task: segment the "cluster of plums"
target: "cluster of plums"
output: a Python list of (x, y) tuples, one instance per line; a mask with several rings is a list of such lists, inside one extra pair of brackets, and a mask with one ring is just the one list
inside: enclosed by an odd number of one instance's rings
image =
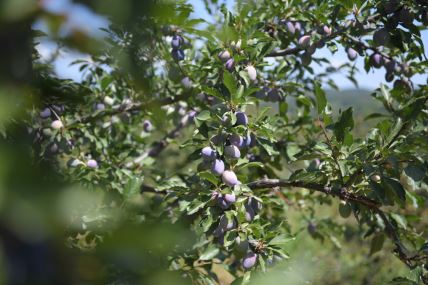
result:
[[(203, 164), (206, 169), (210, 169), (211, 173), (217, 176), (221, 176), (222, 181), (226, 186), (231, 187), (241, 184), (235, 173), (232, 169), (226, 169), (225, 161), (235, 161), (241, 157), (241, 153), (240, 149), (252, 147), (256, 138), (251, 134), (244, 136), (237, 134), (225, 135), (227, 134), (219, 134), (211, 138), (211, 141), (215, 146), (224, 146), (223, 157), (220, 157), (218, 153), (212, 147), (208, 146), (204, 147), (201, 152), (201, 156), (203, 160)], [(237, 237), (236, 247), (241, 251), (243, 257), (242, 262), (243, 268), (247, 270), (252, 268), (257, 263), (257, 254), (250, 249), (248, 241), (241, 242)], [(233, 217), (228, 219), (225, 212), (220, 218), (218, 224), (213, 233), (216, 238), (222, 243), (226, 232), (237, 228), (237, 220)], [(224, 211), (226, 211), (238, 200), (234, 193), (222, 193), (215, 190), (210, 197), (215, 201), (216, 205)], [(245, 202), (244, 206), (245, 210), (245, 218), (247, 222), (253, 221), (258, 212), (261, 210), (262, 204), (253, 197), (249, 197)], [(248, 126), (248, 118), (244, 111), (235, 111), (236, 121), (235, 126)], [(222, 119), (223, 124), (230, 124), (230, 116), (224, 115)]]
[[(46, 107), (40, 111), (39, 116), (43, 119), (53, 118), (50, 127), (55, 130), (61, 130), (64, 126), (63, 122), (57, 116), (62, 115), (66, 108), (62, 105), (51, 105)], [(79, 165), (84, 165), (88, 167), (93, 169), (98, 168), (98, 162), (93, 159), (88, 159), (85, 163), (76, 159), (71, 162), (70, 166), (75, 167)], [(52, 143), (50, 147), (50, 152), (55, 153), (59, 151), (59, 147), (56, 143)], [(93, 107), (97, 110), (104, 110), (105, 108), (104, 103), (98, 103)]]
[[(225, 69), (231, 72), (233, 71), (235, 66), (235, 62), (231, 54), (228, 50), (223, 50), (219, 52), (218, 57), (224, 64)], [(244, 68), (248, 75), (248, 78), (252, 81), (256, 81), (257, 79), (257, 71), (256, 69), (253, 65), (249, 64)], [(237, 43), (239, 44), (234, 44), (235, 49), (239, 49), (240, 47), (240, 42)]]
[(183, 50), (184, 46), (191, 44), (184, 38), (180, 35), (177, 35), (177, 34), (173, 36), (171, 42), (171, 48), (172, 46), (171, 54), (174, 59), (174, 60), (179, 61), (184, 60), (185, 55)]

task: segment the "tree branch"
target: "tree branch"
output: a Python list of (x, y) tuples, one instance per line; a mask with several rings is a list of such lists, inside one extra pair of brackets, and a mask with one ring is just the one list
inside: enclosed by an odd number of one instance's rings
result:
[(265, 179), (252, 182), (247, 184), (248, 187), (252, 189), (258, 189), (280, 187), (296, 187), (303, 188), (316, 191), (321, 192), (325, 194), (335, 196), (345, 201), (351, 201), (365, 206), (371, 209), (378, 209), (381, 205), (380, 203), (364, 196), (358, 195), (344, 191), (333, 191), (323, 185), (314, 183), (307, 183), (299, 181), (292, 181), (276, 179)]

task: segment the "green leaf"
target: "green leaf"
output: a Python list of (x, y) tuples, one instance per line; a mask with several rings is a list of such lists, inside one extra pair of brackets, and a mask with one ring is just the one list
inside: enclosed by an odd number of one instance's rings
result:
[(353, 129), (354, 125), (353, 116), (353, 111), (352, 107), (350, 107), (342, 113), (338, 121), (338, 122), (335, 123), (334, 128), (334, 133), (338, 141), (343, 143), (345, 138), (345, 134)]
[(406, 199), (406, 196), (405, 191), (402, 185), (397, 181), (388, 177), (386, 177), (382, 179), (383, 184), (388, 190), (393, 192), (399, 200), (399, 202), (404, 203)]
[(377, 252), (381, 250), (383, 246), (385, 238), (383, 233), (374, 236), (371, 242), (370, 255), (372, 255)]
[(257, 167), (264, 168), (264, 164), (260, 162), (251, 162), (244, 164), (238, 168), (243, 169), (251, 167)]
[(198, 176), (209, 181), (210, 182), (214, 185), (216, 186), (218, 183), (218, 179), (215, 175), (210, 172), (206, 171), (205, 171), (198, 173)]
[(204, 110), (197, 115), (197, 119), (201, 121), (205, 121), (211, 118), (211, 115), (209, 111), (208, 110)]
[(295, 237), (291, 237), (287, 235), (283, 234), (282, 234), (273, 238), (268, 244), (272, 246), (275, 245), (283, 245), (291, 241), (295, 240)]
[(316, 98), (317, 104), (317, 108), (318, 114), (319, 114), (323, 113), (327, 104), (327, 102), (326, 95), (324, 91), (321, 87), (318, 82), (315, 82), (314, 90)]
[(236, 98), (237, 88), (237, 82), (231, 73), (230, 73), (226, 71), (223, 75), (223, 82), (226, 87), (229, 91), (231, 96), (231, 98)]
[(132, 178), (134, 179), (130, 179), (125, 186), (122, 193), (126, 199), (128, 199), (133, 196), (139, 193), (140, 193), (141, 186), (143, 181), (143, 179), (139, 178)]
[(199, 258), (201, 260), (210, 260), (214, 258), (219, 252), (219, 250), (216, 246), (211, 244), (206, 249), (201, 255)]

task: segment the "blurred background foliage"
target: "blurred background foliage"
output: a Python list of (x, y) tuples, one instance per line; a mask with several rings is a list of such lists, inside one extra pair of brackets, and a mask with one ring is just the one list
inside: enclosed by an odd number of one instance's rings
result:
[[(52, 0), (0, 0), (0, 128), (2, 135), (0, 142), (0, 284), (190, 284), (199, 277), (191, 269), (208, 274), (215, 274), (219, 284), (230, 284), (234, 278), (220, 262), (192, 264), (194, 258), (186, 254), (200, 240), (189, 228), (195, 217), (188, 215), (177, 221), (175, 210), (167, 207), (168, 201), (159, 193), (139, 194), (141, 182), (136, 172), (148, 177), (147, 182), (162, 184), (158, 179), (170, 176), (167, 187), (174, 184), (174, 169), (190, 170), (195, 164), (189, 164), (192, 150), (178, 147), (193, 133), (189, 130), (156, 158), (146, 157), (141, 165), (130, 171), (121, 168), (138, 149), (139, 142), (149, 145), (160, 140), (179, 120), (178, 112), (165, 112), (152, 97), (175, 93), (167, 90), (178, 86), (163, 86), (161, 80), (156, 80), (158, 59), (170, 57), (169, 50), (156, 43), (163, 24), (174, 24), (196, 35), (193, 40), (214, 34), (225, 37), (233, 36), (213, 25), (205, 29), (195, 28), (201, 21), (188, 19), (192, 8), (183, 1), (127, 0), (75, 0), (72, 5), (83, 5), (98, 15), (108, 17), (111, 27), (101, 36), (79, 26), (70, 25), (70, 15), (49, 8)], [(252, 284), (385, 284), (397, 276), (409, 276), (407, 267), (397, 259), (391, 258), (392, 244), (385, 242), (384, 251), (372, 250), (355, 220), (337, 217), (338, 203), (327, 201), (322, 205), (308, 206), (304, 200), (293, 197), (285, 207), (289, 231), (296, 234), (297, 238), (284, 248), (292, 258), (281, 262), (266, 273), (256, 273)], [(133, 103), (123, 108), (135, 108), (136, 113), (142, 105), (149, 106), (155, 130), (148, 136), (139, 137), (142, 129), (128, 127), (145, 118), (115, 114), (111, 116), (125, 123), (115, 125), (112, 131), (81, 129), (81, 122), (98, 119), (92, 104), (101, 103), (106, 96), (111, 96), (118, 103), (130, 98)], [(330, 91), (326, 95), (335, 111), (353, 106), (355, 123), (354, 136), (361, 139), (378, 120), (364, 121), (366, 115), (383, 112), (382, 106), (371, 99), (370, 92), (364, 90)], [(87, 75), (81, 83), (57, 78), (52, 72), (52, 61), (42, 61), (36, 47), (39, 41), (47, 39), (58, 43), (58, 52), (63, 48), (75, 50), (91, 56), (78, 62), (82, 73)], [(33, 118), (45, 106), (65, 106), (67, 113), (75, 113), (74, 120), (68, 122), (67, 128), (82, 131), (80, 139), (63, 137)], [(64, 174), (61, 169), (68, 168), (75, 154), (64, 150), (62, 160), (53, 161), (58, 149), (68, 149), (68, 142), (85, 145), (89, 141), (97, 145), (80, 150), (81, 160), (97, 155), (98, 164), (109, 170), (96, 172), (86, 169), (75, 168)], [(220, 11), (215, 8), (218, 1), (203, 1), (215, 16)], [(42, 21), (47, 28), (46, 33), (31, 28), (36, 21)], [(167, 71), (174, 73), (176, 68), (167, 62), (161, 62)], [(43, 135), (58, 138), (47, 142), (39, 138)], [(293, 113), (297, 108), (292, 101), (287, 112)], [(281, 174), (288, 176), (292, 170), (292, 165)], [(426, 207), (418, 214), (427, 218)], [(115, 124), (113, 119), (98, 124)], [(112, 85), (121, 86), (119, 94)], [(146, 167), (153, 163), (155, 158), (157, 167)], [(249, 111), (256, 114), (262, 107)], [(425, 218), (420, 227), (428, 226)], [(277, 106), (272, 104), (273, 110), (279, 112)], [(123, 184), (113, 184), (122, 178)], [(173, 263), (171, 257), (180, 257)], [(154, 94), (160, 90), (166, 94)], [(177, 268), (183, 271), (168, 270)]]

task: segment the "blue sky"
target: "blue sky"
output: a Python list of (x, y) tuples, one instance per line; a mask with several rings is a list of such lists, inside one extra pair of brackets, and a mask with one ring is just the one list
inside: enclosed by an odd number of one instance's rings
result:
[[(44, 2), (47, 9), (53, 12), (58, 13), (67, 12), (69, 15), (67, 25), (60, 31), (65, 34), (73, 27), (78, 27), (83, 29), (94, 36), (102, 36), (98, 28), (105, 27), (109, 24), (107, 19), (93, 13), (83, 5), (77, 4), (71, 4), (70, 0), (45, 0)], [(62, 51), (57, 59), (54, 63), (55, 72), (62, 78), (70, 78), (77, 81), (81, 80), (82, 75), (78, 72), (78, 66), (70, 66), (70, 63), (77, 59), (84, 58), (89, 58), (85, 55), (72, 51)], [(381, 82), (385, 83), (384, 76), (385, 73), (383, 69), (372, 70), (368, 73), (365, 72), (363, 66), (363, 58), (359, 57), (355, 63), (359, 71), (355, 76), (360, 88), (372, 89), (378, 87)], [(333, 65), (339, 65), (348, 61), (345, 51), (341, 49), (333, 55), (326, 47), (317, 51), (314, 56), (317, 57), (325, 57), (329, 59)], [(205, 9), (202, 0), (188, 0), (194, 6), (195, 12), (192, 16), (196, 18), (202, 18), (208, 20), (212, 19)], [(331, 77), (341, 89), (354, 88), (353, 84), (343, 75), (339, 73), (331, 76)], [(44, 58), (49, 58), (49, 55), (54, 51), (56, 47), (55, 43), (44, 41), (39, 47), (39, 51)], [(418, 75), (413, 78), (415, 84), (426, 84), (427, 80), (427, 75)], [(428, 55), (428, 30), (422, 31), (422, 38), (425, 45), (425, 51)], [(320, 67), (315, 62), (310, 65), (317, 72), (324, 71), (324, 67)], [(233, 8), (233, 1), (222, 0), (231, 11)], [(44, 29), (43, 22), (37, 22), (34, 27)]]

